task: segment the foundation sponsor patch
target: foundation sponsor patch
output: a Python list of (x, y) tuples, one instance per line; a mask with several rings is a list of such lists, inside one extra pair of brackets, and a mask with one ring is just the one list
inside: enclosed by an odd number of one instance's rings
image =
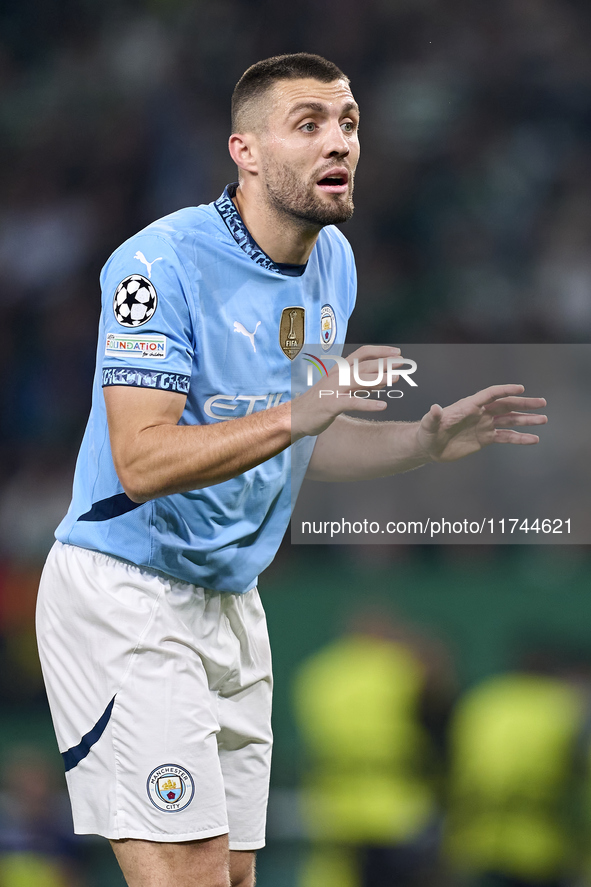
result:
[(121, 335), (109, 334), (106, 339), (105, 356), (124, 355), (132, 354), (135, 357), (159, 359), (166, 359), (167, 347), (167, 341), (166, 336), (162, 335), (141, 336), (135, 335)]

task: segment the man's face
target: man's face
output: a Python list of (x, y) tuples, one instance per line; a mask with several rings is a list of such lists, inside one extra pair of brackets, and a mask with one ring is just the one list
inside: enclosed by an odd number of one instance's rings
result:
[(264, 127), (258, 138), (260, 148), (262, 184), (273, 207), (294, 220), (320, 227), (349, 220), (353, 212), (352, 198), (355, 172), (360, 152), (358, 133), (359, 112), (348, 84), (342, 80), (326, 83), (309, 78), (279, 81), (272, 89), (269, 99), (269, 110)]

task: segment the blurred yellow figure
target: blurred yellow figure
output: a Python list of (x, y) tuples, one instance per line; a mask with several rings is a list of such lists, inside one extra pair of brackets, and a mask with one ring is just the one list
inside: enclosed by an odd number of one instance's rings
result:
[[(381, 883), (368, 873), (368, 848), (384, 849), (387, 854), (391, 848), (408, 848), (404, 858), (384, 860), (384, 869), (392, 863), (397, 872), (397, 884), (412, 881), (416, 869), (432, 862), (433, 824), (438, 812), (434, 774), (435, 750), (429, 734), (420, 720), (427, 681), (427, 668), (409, 643), (377, 636), (375, 631), (342, 637), (307, 660), (300, 669), (295, 682), (296, 715), (312, 766), (303, 792), (304, 818), (315, 846), (304, 867), (299, 887), (356, 887)], [(427, 835), (425, 846), (412, 848)]]
[(64, 878), (61, 866), (33, 853), (13, 853), (0, 857), (0, 887), (66, 887), (67, 883)]
[(576, 860), (576, 832), (568, 810), (572, 795), (578, 741), (583, 733), (585, 715), (582, 698), (576, 687), (561, 679), (540, 674), (515, 673), (492, 677), (466, 694), (456, 709), (451, 732), (451, 776), (449, 816), (445, 847), (457, 871), (492, 877), (495, 883), (545, 885), (557, 883), (572, 873)]
[(299, 874), (298, 887), (360, 887), (361, 879), (359, 861), (353, 849), (339, 845), (334, 846), (322, 844), (313, 848), (305, 860)]

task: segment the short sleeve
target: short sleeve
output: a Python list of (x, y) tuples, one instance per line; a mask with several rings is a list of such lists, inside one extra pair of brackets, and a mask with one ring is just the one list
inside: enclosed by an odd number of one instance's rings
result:
[(101, 274), (102, 306), (101, 340), (98, 345), (102, 355), (102, 387), (119, 386), (147, 387), (188, 394), (195, 349), (195, 338), (189, 305), (191, 298), (188, 277), (172, 245), (162, 236), (146, 233), (135, 236), (125, 243), (110, 257)]
[(349, 300), (348, 317), (350, 318), (356, 304), (357, 290), (357, 276), (355, 262), (352, 250), (350, 250), (350, 265), (349, 288)]

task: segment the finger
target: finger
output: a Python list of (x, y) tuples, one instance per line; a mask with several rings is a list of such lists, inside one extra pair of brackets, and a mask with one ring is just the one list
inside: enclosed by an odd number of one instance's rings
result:
[[(370, 372), (372, 371), (376, 373), (381, 369), (384, 373), (384, 367), (383, 358), (366, 358), (364, 359), (356, 359), (359, 372), (363, 370)], [(338, 372), (338, 364), (335, 362), (328, 372), (331, 373)], [(395, 361), (399, 360), (404, 360), (396, 355), (391, 359)], [(353, 360), (350, 361), (350, 366), (353, 367)]]
[[(365, 385), (365, 380), (368, 380), (367, 384), (377, 384), (377, 381), (371, 382), (372, 379), (382, 381), (385, 386), (387, 377), (383, 362), (379, 359), (373, 359), (358, 362), (356, 375)], [(354, 374), (353, 372), (351, 376), (353, 380)]]
[(443, 413), (443, 408), (438, 404), (433, 404), (427, 414), (426, 413), (421, 422), (424, 430), (428, 433), (434, 434), (438, 431)]
[(499, 427), (503, 426), (510, 427), (538, 425), (542, 425), (547, 423), (548, 419), (546, 415), (538, 414), (528, 414), (513, 412), (494, 417), (494, 423), (495, 427)]
[(385, 358), (396, 357), (401, 354), (400, 348), (393, 346), (384, 346), (364, 345), (359, 348), (346, 357), (347, 361), (352, 364), (354, 359), (363, 360)]
[[(368, 359), (358, 362), (356, 369), (351, 375), (351, 383), (346, 390), (373, 389), (378, 389), (385, 388), (388, 384), (398, 382), (399, 375), (390, 376), (389, 372), (385, 370), (383, 359)], [(335, 364), (329, 372), (329, 376), (336, 378), (340, 374), (339, 367)], [(399, 362), (404, 363), (401, 357)]]
[(373, 399), (352, 398), (352, 403), (344, 406), (343, 412), (359, 411), (360, 412), (379, 412), (385, 410), (387, 407), (387, 402)]
[(503, 412), (508, 412), (514, 410), (520, 410), (518, 411), (540, 409), (546, 406), (546, 401), (544, 398), (522, 397), (503, 397), (492, 402), (485, 407), (486, 411), (494, 415)]
[(539, 441), (538, 435), (523, 432), (519, 432), (503, 429), (495, 429), (493, 443), (527, 445), (537, 444)]
[(340, 367), (336, 364), (328, 371), (328, 375), (317, 382), (317, 386), (321, 387), (327, 384), (331, 384), (342, 392), (355, 391), (361, 389), (376, 389), (385, 388), (387, 384), (387, 375), (380, 368), (378, 361), (367, 361), (358, 365), (355, 373), (350, 371), (345, 385), (340, 385), (341, 371)]
[(479, 406), (485, 406), (500, 398), (519, 395), (525, 390), (523, 385), (509, 384), (501, 385), (492, 386), (477, 392), (469, 398)]

